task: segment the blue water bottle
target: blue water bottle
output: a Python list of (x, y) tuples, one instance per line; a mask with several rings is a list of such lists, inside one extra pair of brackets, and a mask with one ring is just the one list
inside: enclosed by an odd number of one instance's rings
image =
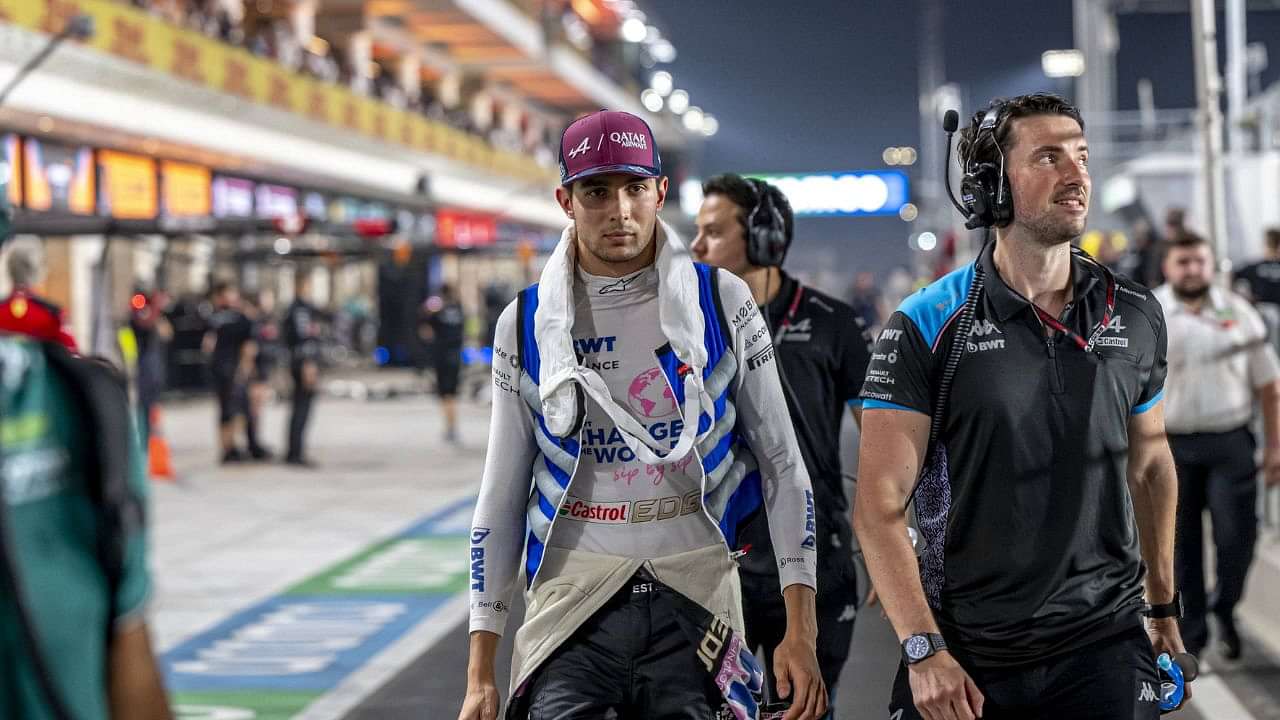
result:
[(1198, 662), (1194, 655), (1186, 653), (1177, 653), (1173, 655), (1163, 653), (1158, 656), (1157, 661), (1161, 684), (1160, 693), (1160, 706), (1162, 715), (1180, 709), (1186, 697), (1186, 683), (1193, 681), (1198, 673)]

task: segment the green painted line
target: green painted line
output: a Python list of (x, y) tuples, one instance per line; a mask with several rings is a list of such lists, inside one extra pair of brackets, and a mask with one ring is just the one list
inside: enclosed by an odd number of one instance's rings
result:
[(171, 702), (176, 720), (289, 720), (322, 694), (318, 692), (290, 692), (274, 690), (268, 692), (259, 691), (189, 692), (174, 693)]
[(337, 596), (386, 595), (390, 593), (441, 594), (451, 595), (468, 590), (469, 566), (467, 559), (467, 538), (463, 536), (448, 537), (402, 537), (379, 543), (290, 588), (284, 595)]

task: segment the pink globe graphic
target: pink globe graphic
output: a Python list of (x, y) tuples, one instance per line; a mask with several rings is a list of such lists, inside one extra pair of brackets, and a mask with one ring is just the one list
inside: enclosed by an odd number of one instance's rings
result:
[(677, 410), (677, 404), (672, 391), (668, 385), (660, 368), (653, 368), (637, 375), (630, 384), (628, 391), (628, 403), (632, 410), (646, 418), (661, 418), (674, 414)]

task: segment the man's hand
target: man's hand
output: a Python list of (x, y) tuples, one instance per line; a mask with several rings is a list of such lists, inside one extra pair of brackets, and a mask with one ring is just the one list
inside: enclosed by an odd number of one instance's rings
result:
[[(1176, 618), (1146, 619), (1146, 630), (1152, 644), (1154, 653), (1157, 657), (1160, 653), (1168, 653), (1172, 655), (1186, 652)], [(1185, 685), (1184, 704), (1192, 698), (1191, 682), (1187, 681)]]
[(1267, 447), (1264, 453), (1263, 467), (1265, 479), (1267, 487), (1275, 487), (1280, 486), (1280, 447)]
[(827, 692), (818, 665), (815, 648), (816, 636), (789, 629), (774, 653), (774, 674), (780, 698), (790, 700), (791, 706), (784, 716), (784, 720), (819, 720), (827, 711)]
[(500, 697), (493, 678), (487, 680), (469, 679), (466, 694), (457, 720), (497, 720), (500, 702)]
[(495, 658), (499, 637), (496, 633), (485, 631), (472, 631), (470, 635), (470, 643), (467, 673), (467, 691), (457, 720), (496, 720), (499, 712), (500, 699), (495, 680)]
[(915, 706), (926, 720), (972, 720), (982, 717), (984, 698), (972, 679), (947, 651), (943, 651), (918, 663), (908, 666), (909, 680)]

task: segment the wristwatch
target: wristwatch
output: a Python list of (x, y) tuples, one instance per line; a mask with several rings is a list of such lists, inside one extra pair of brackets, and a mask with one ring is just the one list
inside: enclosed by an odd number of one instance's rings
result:
[(1150, 619), (1158, 619), (1173, 618), (1182, 619), (1184, 615), (1184, 609), (1183, 600), (1180, 591), (1174, 593), (1172, 601), (1168, 603), (1155, 605), (1145, 603), (1139, 613)]
[(940, 651), (947, 650), (947, 645), (942, 635), (934, 633), (918, 633), (910, 636), (903, 641), (901, 646), (904, 662), (909, 665), (923, 661)]

